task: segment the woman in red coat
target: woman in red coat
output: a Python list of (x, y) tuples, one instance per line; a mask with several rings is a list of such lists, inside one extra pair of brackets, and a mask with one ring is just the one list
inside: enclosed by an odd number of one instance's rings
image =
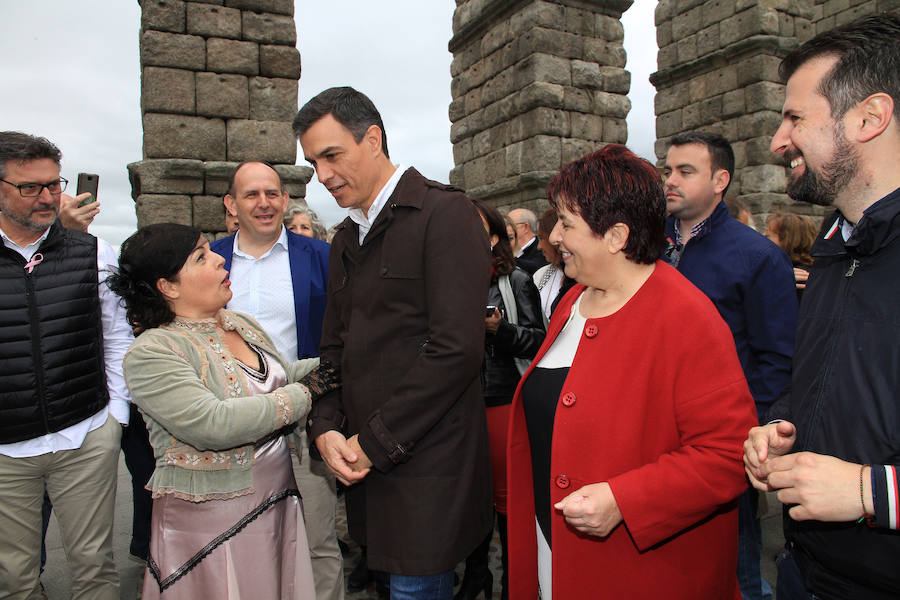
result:
[(755, 412), (729, 330), (710, 301), (676, 271), (658, 259), (664, 244), (665, 201), (658, 173), (652, 165), (620, 145), (610, 145), (565, 166), (548, 186), (548, 197), (560, 218), (549, 239), (562, 251), (566, 274), (578, 281), (554, 311), (546, 339), (519, 386), (512, 407), (508, 452), (508, 481), (510, 597), (518, 600), (543, 599), (611, 598), (740, 599), (736, 578), (737, 518), (735, 499), (746, 487), (742, 461), (743, 434), (755, 421)]

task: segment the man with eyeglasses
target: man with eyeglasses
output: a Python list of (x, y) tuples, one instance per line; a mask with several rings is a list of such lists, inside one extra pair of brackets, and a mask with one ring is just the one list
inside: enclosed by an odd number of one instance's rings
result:
[(536, 234), (537, 228), (537, 216), (530, 210), (522, 208), (510, 210), (509, 215), (515, 226), (519, 243), (519, 247), (516, 257), (517, 266), (533, 275), (536, 270), (547, 264), (547, 262), (538, 246)]
[(60, 197), (68, 182), (59, 176), (61, 153), (49, 140), (17, 132), (0, 132), (0, 330), (0, 470), (0, 598), (40, 598), (41, 506), (45, 488), (51, 498), (72, 573), (72, 598), (118, 599), (118, 576), (113, 558), (112, 529), (121, 424), (129, 422), (128, 396), (121, 369), (122, 356), (133, 338), (122, 307), (104, 282), (108, 271), (117, 267), (113, 247), (89, 234), (61, 227), (57, 219)]

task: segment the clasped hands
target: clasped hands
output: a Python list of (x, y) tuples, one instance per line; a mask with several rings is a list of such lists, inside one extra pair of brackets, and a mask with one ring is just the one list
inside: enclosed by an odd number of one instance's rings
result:
[[(840, 522), (853, 521), (861, 516), (863, 509), (860, 499), (859, 481), (861, 465), (847, 462), (831, 456), (807, 452), (788, 454), (793, 447), (796, 437), (796, 429), (791, 422), (783, 421), (751, 429), (748, 438), (744, 443), (744, 458), (745, 470), (752, 485), (760, 491), (777, 491), (777, 498), (784, 504), (793, 505), (789, 510), (790, 517), (796, 520), (811, 520)], [(867, 472), (863, 478), (865, 513), (873, 514), (870, 476)]]
[(336, 430), (331, 430), (320, 435), (316, 438), (315, 442), (321, 456), (337, 479), (344, 485), (350, 486), (364, 479), (371, 469), (372, 463), (359, 445), (358, 434), (348, 438)]

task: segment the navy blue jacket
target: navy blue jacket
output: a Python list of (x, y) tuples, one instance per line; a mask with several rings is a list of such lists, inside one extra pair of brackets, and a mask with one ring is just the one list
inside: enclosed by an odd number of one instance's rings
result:
[[(328, 262), (330, 247), (327, 243), (296, 234), (288, 230), (287, 236), (296, 320), (298, 351), (298, 357), (284, 357), (290, 360), (296, 358), (304, 358), (318, 356), (325, 308), (327, 298)], [(210, 245), (211, 249), (225, 258), (225, 269), (230, 271), (233, 255), (234, 235), (215, 241)]]
[[(846, 243), (840, 233), (841, 213), (835, 212), (826, 222), (812, 249), (814, 260), (801, 308), (791, 391), (769, 411), (769, 419), (781, 418), (794, 423), (798, 434), (792, 450), (818, 453), (861, 464), (900, 466), (900, 293), (900, 188), (867, 209)], [(803, 573), (807, 589), (823, 599), (876, 600), (900, 597), (900, 536), (897, 531), (889, 531), (887, 483), (882, 476), (874, 491), (878, 527), (873, 529), (854, 522), (793, 521), (785, 509), (785, 538), (794, 544), (793, 554)]]
[[(665, 228), (670, 246), (663, 257), (710, 298), (731, 330), (741, 364), (761, 420), (771, 404), (779, 398), (790, 382), (798, 309), (793, 269), (787, 254), (764, 236), (730, 216), (724, 202), (720, 202), (699, 233), (686, 243), (676, 264), (670, 252), (676, 238), (674, 217), (670, 217)], [(677, 348), (680, 340), (672, 340), (673, 346)]]

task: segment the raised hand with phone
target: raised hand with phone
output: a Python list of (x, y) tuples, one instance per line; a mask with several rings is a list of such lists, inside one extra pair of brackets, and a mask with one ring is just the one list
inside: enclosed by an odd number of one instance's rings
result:
[(99, 181), (99, 175), (86, 173), (78, 173), (76, 194), (74, 198), (64, 193), (60, 195), (59, 220), (64, 227), (87, 232), (89, 226), (100, 211), (100, 203), (96, 201)]

